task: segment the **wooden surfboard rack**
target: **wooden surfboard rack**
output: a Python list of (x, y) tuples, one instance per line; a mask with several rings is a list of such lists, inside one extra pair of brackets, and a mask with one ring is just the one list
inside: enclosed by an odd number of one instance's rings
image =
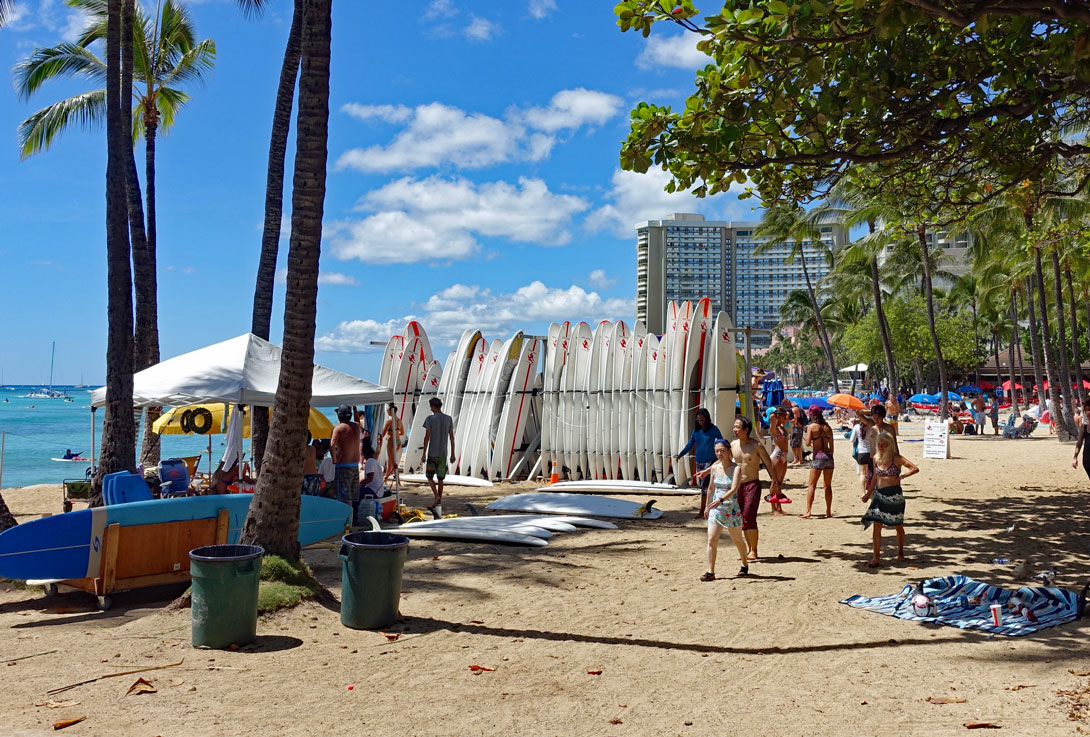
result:
[(110, 595), (114, 593), (190, 581), (189, 552), (198, 547), (227, 543), (230, 516), (227, 509), (220, 509), (216, 518), (168, 522), (131, 526), (109, 525), (104, 534), (102, 559), (99, 576), (59, 581), (46, 587), (46, 595), (55, 595), (58, 584), (85, 591), (97, 596), (99, 609), (105, 611), (111, 606)]

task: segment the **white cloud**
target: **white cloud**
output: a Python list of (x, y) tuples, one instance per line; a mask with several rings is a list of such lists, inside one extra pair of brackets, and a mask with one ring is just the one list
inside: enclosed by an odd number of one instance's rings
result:
[(563, 90), (555, 94), (547, 107), (531, 107), (518, 115), (529, 126), (548, 133), (553, 133), (562, 129), (575, 129), (585, 125), (601, 125), (616, 115), (623, 103), (620, 97), (580, 87), (575, 89)]
[(329, 242), (331, 255), (342, 260), (357, 259), (364, 262), (382, 264), (445, 260), (462, 260), (480, 253), (479, 237), (496, 237), (518, 242), (546, 245), (563, 245), (571, 240), (571, 219), (588, 208), (587, 202), (580, 197), (552, 193), (541, 179), (519, 178), (517, 185), (502, 181), (477, 184), (463, 178), (446, 179), (433, 175), (425, 179), (401, 178), (365, 195), (354, 209), (373, 214), (361, 220), (349, 220), (329, 224), (325, 234)]
[[(40, 0), (35, 10), (29, 1), (15, 2), (5, 30), (21, 32), (43, 30), (55, 35), (61, 40), (67, 42), (75, 41), (86, 25), (88, 16), (81, 11), (68, 9), (54, 0)], [(54, 45), (58, 39), (51, 38), (40, 42), (44, 45)]]
[(617, 282), (617, 277), (608, 277), (604, 269), (594, 269), (588, 276), (590, 283), (602, 289), (607, 289)]
[(356, 103), (347, 103), (341, 107), (341, 112), (345, 112), (351, 116), (363, 121), (367, 121), (374, 118), (391, 123), (402, 123), (408, 120), (413, 114), (413, 109), (403, 105), (364, 105)]
[(463, 168), (479, 168), (509, 161), (538, 161), (548, 156), (560, 132), (570, 133), (584, 126), (601, 125), (616, 115), (624, 105), (621, 98), (599, 91), (578, 88), (557, 92), (544, 107), (510, 108), (502, 119), (479, 113), (469, 113), (459, 108), (435, 102), (409, 109), (403, 106), (346, 104), (341, 110), (361, 120), (378, 119), (406, 124), (389, 144), (350, 149), (337, 158), (337, 169), (349, 168), (367, 173), (411, 170), (419, 168), (447, 165)]
[(670, 36), (652, 36), (648, 38), (644, 48), (636, 60), (636, 65), (644, 70), (662, 67), (672, 67), (684, 69), (702, 68), (711, 62), (711, 58), (696, 48), (696, 44), (701, 38), (693, 34)]
[(487, 19), (473, 15), (471, 21), (465, 28), (463, 33), (469, 40), (482, 42), (490, 40), (501, 31), (499, 25)]
[(636, 304), (630, 299), (606, 299), (597, 293), (574, 285), (567, 288), (550, 288), (538, 280), (509, 293), (500, 293), (475, 285), (454, 284), (432, 295), (423, 303), (418, 316), (399, 318), (382, 323), (371, 320), (342, 322), (333, 330), (316, 339), (316, 349), (325, 351), (358, 352), (369, 349), (369, 340), (385, 341), (402, 329), (408, 319), (419, 319), (434, 346), (453, 346), (466, 328), (480, 329), (488, 338), (507, 337), (516, 330), (535, 331), (551, 321), (567, 320), (595, 322), (605, 319), (633, 319)]
[[(343, 286), (354, 286), (359, 284), (356, 278), (350, 275), (342, 273), (320, 271), (318, 278), (318, 285)], [(275, 283), (282, 285), (286, 284), (287, 272), (287, 268), (281, 268), (276, 270), (275, 277)]]
[(545, 18), (551, 13), (557, 10), (557, 6), (555, 0), (530, 0), (529, 5), (529, 11), (532, 17), (539, 20)]
[(661, 169), (651, 168), (644, 174), (616, 169), (611, 178), (611, 188), (606, 197), (609, 202), (589, 214), (584, 224), (593, 233), (607, 228), (619, 238), (634, 238), (634, 227), (637, 222), (662, 219), (679, 212), (701, 213), (709, 220), (724, 218), (747, 219), (760, 219), (738, 202), (735, 195), (750, 184), (733, 184), (728, 191), (712, 197), (698, 198), (686, 190), (673, 193), (667, 193), (664, 189), (671, 176)]
[(429, 5), (423, 16), (424, 20), (434, 20), (439, 18), (450, 17), (457, 15), (459, 11), (455, 8), (452, 0), (433, 0)]

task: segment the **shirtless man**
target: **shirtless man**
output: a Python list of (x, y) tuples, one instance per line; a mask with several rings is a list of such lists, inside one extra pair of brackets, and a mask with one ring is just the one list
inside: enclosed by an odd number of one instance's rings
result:
[(889, 424), (893, 426), (895, 431), (898, 426), (898, 422), (901, 411), (901, 406), (894, 394), (890, 393), (885, 403), (886, 414), (889, 419)]
[(977, 427), (977, 435), (984, 435), (986, 403), (982, 395), (978, 395), (972, 402), (971, 406), (974, 423)]
[(734, 481), (738, 485), (737, 496), (742, 512), (742, 529), (749, 550), (748, 561), (755, 561), (758, 557), (758, 533), (756, 517), (761, 498), (761, 484), (759, 476), (760, 463), (764, 464), (772, 479), (771, 490), (772, 495), (780, 495), (780, 483), (775, 474), (770, 456), (761, 444), (751, 437), (752, 421), (745, 417), (740, 417), (735, 420), (733, 430), (736, 439), (732, 444), (732, 452), (737, 468)]
[(353, 525), (359, 505), (360, 426), (353, 419), (353, 409), (347, 405), (341, 405), (335, 410), (339, 422), (332, 432), (330, 440), (330, 453), (335, 467), (333, 487), (335, 499), (353, 505)]
[(894, 452), (899, 454), (897, 439), (897, 426), (886, 420), (886, 408), (879, 404), (872, 408), (871, 413), (875, 428), (878, 433), (887, 432), (894, 438)]

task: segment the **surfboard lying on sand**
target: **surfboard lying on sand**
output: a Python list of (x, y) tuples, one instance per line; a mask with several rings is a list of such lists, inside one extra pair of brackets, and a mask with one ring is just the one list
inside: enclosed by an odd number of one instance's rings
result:
[[(217, 518), (220, 509), (227, 509), (229, 516), (227, 544), (237, 543), (253, 494), (230, 494), (179, 498), (127, 503), (81, 510), (25, 522), (0, 533), (0, 576), (17, 580), (40, 579), (73, 579), (97, 576), (101, 568), (104, 534), (107, 527), (115, 523), (124, 527)], [(298, 540), (304, 546), (343, 533), (351, 514), (351, 506), (335, 500), (312, 496), (302, 496)]]
[(579, 528), (616, 529), (616, 525), (605, 521), (588, 518), (545, 515), (513, 514), (511, 515), (495, 515), (456, 517), (416, 522), (412, 525), (441, 526), (473, 526), (503, 528), (532, 526), (554, 532), (571, 532)]
[(648, 508), (641, 515), (640, 510), (650, 506), (655, 500), (648, 501), (645, 506), (625, 500), (571, 493), (533, 492), (514, 495), (495, 500), (485, 508), (492, 510), (568, 515), (594, 516), (623, 519), (657, 519), (663, 515), (661, 510)]
[(672, 485), (647, 482), (616, 480), (586, 480), (584, 481), (564, 481), (537, 488), (537, 492), (579, 492), (589, 494), (608, 494), (659, 495), (686, 496), (699, 495), (699, 488), (679, 487)]
[[(488, 487), (494, 486), (491, 481), (474, 477), (459, 475), (447, 475), (444, 480), (444, 485), (449, 486)], [(406, 474), (400, 476), (401, 482), (426, 484), (427, 480), (425, 474)]]
[(521, 528), (506, 529), (466, 526), (457, 527), (451, 526), (431, 526), (419, 524), (409, 524), (384, 530), (409, 537), (483, 542), (488, 543), (504, 543), (538, 547), (546, 546), (549, 542), (541, 537), (516, 531)]

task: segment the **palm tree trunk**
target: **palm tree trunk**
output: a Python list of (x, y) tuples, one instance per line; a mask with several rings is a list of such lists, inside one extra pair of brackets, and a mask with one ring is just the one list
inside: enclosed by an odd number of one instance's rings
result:
[(827, 360), (830, 372), (832, 391), (836, 392), (839, 388), (837, 380), (837, 371), (825, 324), (815, 292), (808, 271), (807, 262), (804, 251), (804, 246), (799, 246), (799, 255), (808, 293), (815, 311), (815, 318), (819, 333), (819, 337)]
[(1015, 296), (1012, 292), (1012, 297), (1009, 303), (1009, 312), (1011, 319), (1012, 326), (1011, 335), (1008, 346), (1009, 371), (1010, 381), (1010, 392), (1012, 404), (1012, 409), (1016, 414), (1021, 415), (1020, 410), (1016, 385), (1018, 383), (1015, 378), (1015, 342), (1017, 338), (1017, 329), (1015, 301)]
[(917, 357), (913, 359), (913, 365), (915, 381), (915, 393), (920, 393), (925, 391), (926, 387), (921, 363), (919, 358)]
[(0, 532), (15, 526), (17, 522), (4, 501), (2, 496), (0, 496)]
[[(275, 273), (281, 229), (286, 149), (300, 58), (300, 35), (303, 16), (303, 0), (296, 0), (292, 23), (285, 51), (275, 103), (268, 159), (264, 223), (259, 263), (256, 281), (251, 332), (266, 340), (270, 339)], [(251, 418), (251, 448), (255, 467), (260, 471), (268, 435), (269, 408), (254, 406)]]
[(1086, 392), (1083, 383), (1083, 376), (1081, 366), (1081, 359), (1078, 342), (1079, 329), (1072, 274), (1069, 263), (1065, 269), (1068, 292), (1069, 307), (1071, 320), (1071, 338), (1072, 360), (1075, 372), (1075, 382), (1080, 403), (1085, 402)]
[(940, 396), (940, 418), (947, 418), (948, 396), (949, 388), (946, 365), (942, 353), (936, 327), (929, 249), (927, 243), (925, 227), (921, 226), (916, 230), (920, 243), (923, 267), (924, 287), (927, 310), (928, 324), (939, 372)]
[(1061, 381), (1060, 397), (1063, 411), (1063, 421), (1073, 437), (1075, 433), (1074, 414), (1072, 403), (1072, 389), (1073, 384), (1067, 347), (1067, 337), (1065, 307), (1063, 296), (1062, 277), (1059, 256), (1054, 246), (1050, 251), (1050, 258), (1052, 263), (1054, 296), (1057, 319), (1057, 344), (1059, 356), (1058, 374)]
[[(1002, 384), (1000, 372), (999, 355), (999, 345), (998, 328), (993, 328), (993, 335), (992, 340), (995, 366), (997, 379), (997, 383), (1001, 386)], [(1013, 382), (1012, 380), (1011, 389), (1013, 393)]]
[(883, 305), (877, 254), (870, 259), (872, 290), (875, 301), (877, 320), (887, 367), (891, 394), (896, 395), (899, 388), (899, 378), (893, 353), (891, 337)]
[(975, 382), (978, 387), (981, 380), (979, 363), (980, 347), (980, 343), (978, 325), (978, 315), (976, 299), (974, 295), (971, 303), (974, 337), (974, 357), (973, 361)]
[[(146, 244), (139, 269), (137, 265), (137, 249), (134, 240), (134, 276), (136, 297), (135, 366), (136, 371), (158, 364), (160, 360), (160, 355), (157, 310), (157, 241), (155, 175), (156, 142), (158, 119), (158, 110), (145, 110), (145, 164)], [(158, 464), (160, 458), (160, 440), (151, 430), (152, 424), (161, 416), (161, 406), (149, 407), (146, 415), (142, 449), (140, 456), (145, 466)]]
[(1019, 383), (1023, 386), (1022, 393), (1023, 403), (1029, 404), (1026, 398), (1028, 394), (1026, 389), (1027, 385), (1025, 374), (1024, 357), (1024, 350), (1022, 345), (1018, 319), (1019, 312), (1018, 301), (1018, 297), (1019, 291), (1016, 289), (1012, 294), (1011, 312), (1013, 343), (1017, 345), (1017, 354), (1019, 378)]
[(1027, 291), (1028, 329), (1030, 335), (1033, 366), (1039, 413), (1045, 409), (1045, 401), (1044, 378), (1042, 371), (1044, 360), (1041, 354), (1039, 329), (1037, 324), (1035, 303), (1036, 297), (1036, 290), (1033, 280), (1029, 278), (1029, 286)]
[(326, 177), (329, 104), (329, 78), (332, 0), (310, 0), (306, 3), (301, 38), (301, 66), (295, 166), (292, 201), (292, 231), (290, 236), (284, 318), (284, 336), (275, 412), (266, 446), (265, 471), (260, 476), (242, 533), (242, 541), (263, 546), (266, 552), (294, 560), (298, 558), (299, 505), (313, 369), (318, 271)]
[(101, 489), (101, 478), (106, 474), (135, 468), (135, 427), (133, 421), (133, 320), (132, 285), (127, 220), (125, 163), (127, 150), (131, 150), (131, 137), (126, 139), (124, 131), (121, 80), (121, 42), (122, 26), (132, 27), (133, 0), (108, 0), (106, 57), (107, 75), (106, 86), (107, 142), (108, 152), (106, 177), (107, 309), (108, 329), (106, 359), (106, 405), (100, 458), (95, 482), (96, 492)]
[(1060, 388), (1055, 352), (1052, 342), (1051, 328), (1048, 318), (1045, 283), (1040, 248), (1036, 247), (1034, 251), (1035, 274), (1037, 282), (1037, 291), (1038, 307), (1041, 313), (1042, 349), (1044, 356), (1047, 379), (1049, 386), (1050, 409), (1051, 415), (1055, 420), (1058, 437), (1062, 443), (1073, 439), (1062, 411), (1061, 405), (1058, 399)]

